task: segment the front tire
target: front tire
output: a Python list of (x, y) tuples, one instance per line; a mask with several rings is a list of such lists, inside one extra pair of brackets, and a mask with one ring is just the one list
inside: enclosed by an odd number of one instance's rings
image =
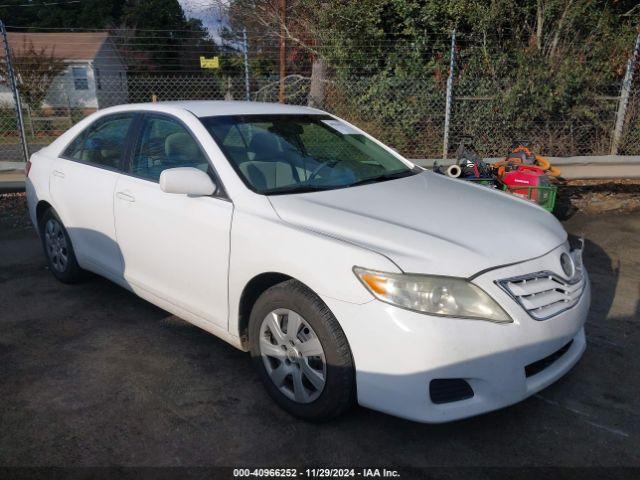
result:
[(70, 238), (62, 222), (54, 210), (50, 208), (42, 216), (39, 223), (39, 231), (45, 255), (48, 263), (49, 269), (58, 280), (64, 283), (76, 283), (83, 279), (83, 271), (78, 265)]
[(271, 396), (284, 410), (297, 417), (312, 421), (326, 421), (341, 414), (353, 405), (355, 397), (355, 379), (352, 355), (345, 335), (332, 313), (317, 295), (298, 281), (290, 280), (270, 288), (259, 297), (254, 306), (250, 317), (249, 332), (252, 359), (264, 385)]

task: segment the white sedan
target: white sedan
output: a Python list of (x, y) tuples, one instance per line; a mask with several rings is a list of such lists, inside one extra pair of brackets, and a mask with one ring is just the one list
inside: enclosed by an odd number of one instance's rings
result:
[(276, 402), (293, 415), (311, 420), (329, 419), (355, 404), (422, 422), (444, 422), (472, 416), (518, 402), (561, 378), (580, 358), (586, 345), (583, 325), (589, 309), (590, 289), (579, 246), (572, 248), (561, 223), (538, 206), (497, 191), (424, 171), (353, 125), (316, 109), (275, 104), (194, 101), (119, 106), (102, 110), (81, 121), (47, 147), (33, 155), (27, 166), (27, 191), (30, 216), (39, 233), (52, 274), (61, 281), (73, 284), (88, 270), (104, 277), (251, 354), (265, 387)]

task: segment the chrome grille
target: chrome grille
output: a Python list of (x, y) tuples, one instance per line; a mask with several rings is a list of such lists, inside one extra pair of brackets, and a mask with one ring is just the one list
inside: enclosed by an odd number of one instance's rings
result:
[(584, 290), (585, 284), (585, 278), (581, 270), (572, 281), (565, 280), (551, 272), (545, 271), (528, 275), (501, 280), (497, 283), (508, 293), (536, 320), (544, 320), (556, 315), (572, 307), (577, 304)]

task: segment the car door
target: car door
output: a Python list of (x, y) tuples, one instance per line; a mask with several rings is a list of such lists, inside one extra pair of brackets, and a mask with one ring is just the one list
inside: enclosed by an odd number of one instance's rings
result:
[(55, 159), (50, 178), (50, 191), (55, 208), (68, 231), (79, 263), (83, 267), (104, 275), (117, 282), (122, 279), (122, 257), (116, 241), (114, 225), (114, 190), (123, 168), (127, 146), (128, 136), (132, 131), (135, 113), (123, 113), (105, 116), (97, 120), (72, 141), (59, 158)]
[(189, 166), (202, 169), (214, 177), (212, 166), (194, 136), (180, 120), (164, 114), (145, 114), (139, 129), (126, 174), (120, 177), (116, 186), (115, 205), (115, 223), (117, 240), (123, 254), (125, 279), (142, 297), (160, 299), (220, 327), (227, 328), (227, 291), (230, 232), (233, 209), (232, 203), (222, 195), (196, 197), (162, 192), (159, 185), (159, 178), (162, 171), (169, 168)]

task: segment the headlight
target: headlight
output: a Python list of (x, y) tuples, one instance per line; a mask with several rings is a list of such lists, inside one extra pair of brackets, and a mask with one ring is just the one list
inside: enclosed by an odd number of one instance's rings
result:
[(366, 288), (378, 299), (397, 306), (418, 312), (435, 315), (486, 320), (498, 323), (509, 323), (513, 321), (505, 311), (486, 293), (480, 288), (464, 279), (451, 277), (408, 274), (389, 273), (369, 270), (354, 266), (354, 272)]

